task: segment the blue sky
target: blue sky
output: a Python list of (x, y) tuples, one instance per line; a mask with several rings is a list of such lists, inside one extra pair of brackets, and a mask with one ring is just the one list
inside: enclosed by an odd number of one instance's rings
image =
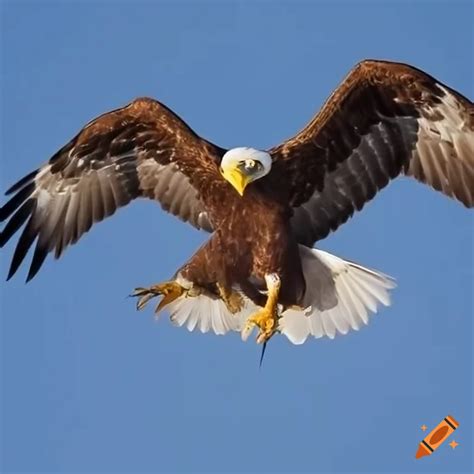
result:
[[(8, 283), (1, 282), (2, 388), (2, 472), (467, 472), (472, 470), (472, 216), (466, 209), (415, 182), (401, 179), (379, 194), (376, 200), (337, 232), (319, 244), (321, 248), (384, 271), (399, 280), (392, 304), (361, 331), (331, 340), (310, 340), (298, 347), (276, 336), (269, 346), (263, 370), (258, 369), (259, 347), (234, 335), (223, 337), (190, 333), (172, 326), (165, 315), (156, 323), (150, 310), (136, 314), (133, 301), (125, 298), (132, 288), (167, 279), (207, 237), (161, 211), (154, 203), (137, 202), (96, 227), (58, 262), (49, 259), (38, 277), (25, 287), (24, 272)], [(2, 95), (1, 190), (49, 158), (91, 118), (143, 94), (158, 98), (178, 113), (200, 134), (225, 147), (247, 145), (266, 149), (300, 130), (354, 64), (364, 58), (383, 58), (412, 63), (473, 98), (472, 2), (249, 2), (12, 2), (2, 2)], [(453, 438), (460, 444), (454, 451), (446, 444), (428, 458), (413, 458), (423, 434), (420, 425), (434, 426), (449, 413), (461, 423)], [(1, 274), (5, 276), (14, 246), (10, 243), (1, 253)]]

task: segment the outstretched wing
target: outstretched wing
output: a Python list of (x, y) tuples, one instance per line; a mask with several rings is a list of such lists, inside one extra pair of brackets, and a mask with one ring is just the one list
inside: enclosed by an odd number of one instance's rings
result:
[(6, 192), (11, 198), (0, 210), (0, 222), (9, 219), (0, 235), (0, 248), (27, 222), (16, 247), (8, 276), (10, 279), (21, 264), (33, 242), (37, 241), (27, 281), (35, 276), (48, 253), (54, 251), (57, 259), (67, 246), (76, 242), (94, 223), (102, 220), (137, 197), (145, 197), (158, 200), (164, 209), (197, 227), (212, 231), (211, 219), (199, 199), (200, 189), (219, 177), (218, 164), (224, 151), (199, 137), (171, 111), (159, 102), (146, 98), (141, 98), (120, 109), (102, 115), (85, 126), (81, 132), (51, 158), (47, 164), (23, 178)]
[(337, 228), (375, 196), (392, 179), (401, 174), (411, 176), (470, 207), (474, 206), (474, 107), (471, 101), (423, 72), (407, 65), (389, 62), (367, 60), (357, 65), (327, 101), (320, 112), (299, 134), (271, 150), (274, 163), (270, 176), (273, 185), (287, 193), (294, 210), (292, 226), (300, 243), (311, 245)]

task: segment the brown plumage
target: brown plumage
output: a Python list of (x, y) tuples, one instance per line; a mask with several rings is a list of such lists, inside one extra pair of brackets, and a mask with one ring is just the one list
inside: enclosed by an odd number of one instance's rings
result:
[(292, 224), (300, 242), (309, 245), (322, 238), (346, 221), (355, 211), (360, 209), (394, 178), (400, 174), (412, 176), (470, 207), (474, 205), (474, 155), (472, 147), (474, 128), (474, 107), (471, 101), (425, 73), (408, 65), (379, 61), (364, 61), (356, 66), (326, 102), (322, 109), (300, 133), (269, 151), (275, 161), (273, 170), (278, 172), (283, 184), (290, 178), (291, 193), (290, 200), (295, 210)]
[(86, 125), (82, 131), (52, 157), (47, 164), (25, 177), (6, 192), (14, 196), (0, 209), (0, 221), (11, 218), (1, 233), (0, 246), (4, 245), (23, 223), (28, 222), (19, 240), (12, 262), (8, 278), (14, 274), (37, 236), (38, 238), (28, 280), (36, 274), (48, 252), (54, 251), (57, 259), (67, 246), (76, 242), (94, 223), (102, 220), (137, 197), (145, 197), (159, 201), (163, 208), (198, 228), (212, 230), (206, 211), (197, 196), (201, 187), (214, 187), (219, 185), (218, 162), (224, 151), (200, 138), (167, 108), (158, 102), (148, 98), (139, 98), (127, 106), (103, 115)]
[(180, 271), (180, 275), (218, 296), (217, 285), (230, 289), (237, 287), (250, 299), (261, 306), (265, 300), (265, 275), (276, 273), (282, 280), (279, 300), (285, 306), (302, 304), (307, 284), (303, 272), (298, 245), (311, 246), (346, 221), (392, 179), (401, 174), (412, 176), (470, 207), (474, 206), (474, 107), (471, 101), (423, 72), (407, 65), (380, 61), (363, 61), (354, 68), (308, 125), (294, 137), (268, 151), (272, 161), (271, 170), (263, 177), (251, 183), (242, 198), (222, 175), (220, 169), (222, 158), (227, 151), (199, 137), (169, 109), (153, 99), (141, 98), (120, 109), (102, 115), (91, 122), (43, 166), (28, 175), (6, 192), (13, 197), (0, 209), (0, 221), (8, 221), (0, 234), (1, 247), (26, 223), (15, 250), (8, 277), (13, 276), (36, 239), (36, 245), (27, 279), (34, 277), (50, 251), (58, 258), (67, 246), (76, 242), (89, 228), (139, 196), (154, 199), (166, 210), (197, 227), (215, 233)]

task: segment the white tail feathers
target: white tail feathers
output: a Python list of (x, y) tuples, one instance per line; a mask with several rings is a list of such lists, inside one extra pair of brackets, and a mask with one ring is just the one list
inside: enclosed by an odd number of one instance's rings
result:
[(184, 296), (177, 299), (165, 307), (169, 312), (172, 323), (178, 326), (185, 326), (190, 331), (199, 330), (202, 334), (212, 330), (215, 334), (222, 335), (230, 331), (236, 331), (240, 332), (247, 318), (257, 307), (250, 302), (247, 302), (242, 311), (236, 314), (232, 314), (227, 308), (222, 300), (206, 295), (202, 294), (201, 295), (189, 297)]
[[(309, 336), (334, 338), (336, 333), (345, 334), (351, 329), (357, 330), (362, 326), (368, 324), (370, 313), (376, 313), (381, 303), (387, 307), (390, 303), (389, 290), (396, 286), (393, 279), (381, 273), (368, 269), (325, 252), (299, 245), (306, 287), (303, 305), (304, 309), (287, 309), (280, 317), (279, 331), (295, 344), (302, 344)], [(245, 307), (238, 314), (232, 314), (222, 300), (202, 294), (197, 296), (181, 296), (166, 307), (170, 313), (171, 321), (178, 326), (186, 326), (189, 331), (199, 330), (204, 333), (210, 331), (220, 335), (232, 331), (240, 332), (249, 316), (259, 308), (244, 296)]]
[(380, 304), (388, 306), (390, 302), (389, 290), (396, 286), (393, 279), (383, 274), (342, 259), (323, 251), (300, 246), (300, 252), (306, 284), (306, 290), (303, 306), (307, 309), (303, 310), (289, 309), (283, 313), (280, 319), (280, 332), (286, 336), (293, 344), (301, 344), (310, 336), (317, 338), (327, 336), (332, 339), (337, 333), (346, 334), (350, 329), (357, 330), (363, 325), (368, 324), (370, 313), (377, 313), (377, 309)]

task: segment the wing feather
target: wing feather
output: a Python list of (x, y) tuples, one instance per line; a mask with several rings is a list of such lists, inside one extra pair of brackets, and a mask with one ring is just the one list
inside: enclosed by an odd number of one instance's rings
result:
[(294, 210), (292, 226), (299, 242), (309, 246), (337, 228), (375, 196), (392, 179), (401, 174), (411, 176), (469, 207), (474, 206), (474, 107), (471, 101), (420, 70), (404, 64), (367, 60), (357, 65), (328, 100), (322, 109), (300, 133), (270, 151), (274, 162), (268, 178), (271, 184), (286, 192)]
[(33, 278), (41, 267), (48, 253), (53, 252), (58, 259), (65, 249), (79, 240), (94, 224), (115, 213), (117, 209), (140, 197), (157, 200), (164, 209), (197, 227), (212, 231), (211, 217), (200, 199), (200, 194), (207, 184), (219, 177), (218, 162), (225, 151), (200, 138), (172, 112), (159, 102), (141, 97), (123, 108), (102, 115), (85, 126), (80, 133), (61, 149), (43, 166), (21, 179), (6, 192), (12, 197), (0, 208), (0, 221), (7, 221), (0, 233), (0, 247), (4, 246), (22, 226), (26, 224), (15, 249), (8, 277), (13, 276), (36, 239), (36, 244), (27, 280)]

